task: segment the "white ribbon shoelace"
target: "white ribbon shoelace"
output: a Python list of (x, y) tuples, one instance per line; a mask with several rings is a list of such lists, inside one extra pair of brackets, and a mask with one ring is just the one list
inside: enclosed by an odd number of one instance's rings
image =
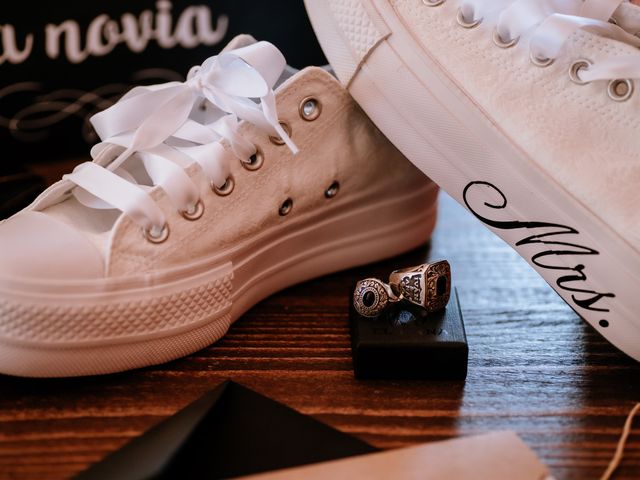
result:
[[(63, 177), (77, 185), (72, 194), (85, 206), (98, 209), (118, 209), (135, 221), (152, 237), (159, 237), (166, 228), (166, 216), (148, 192), (153, 186), (160, 186), (178, 211), (189, 214), (194, 212), (200, 201), (200, 190), (184, 169), (195, 162), (199, 164), (213, 187), (223, 187), (229, 178), (231, 161), (239, 159), (246, 163), (256, 152), (256, 147), (238, 133), (239, 120), (246, 120), (270, 135), (280, 137), (293, 153), (297, 153), (297, 148), (278, 121), (274, 87), (286, 67), (286, 61), (276, 47), (266, 42), (259, 42), (249, 46), (229, 51), (208, 59), (199, 67), (192, 68), (186, 81), (134, 88), (112, 107), (92, 117), (91, 121), (102, 142), (91, 150), (94, 161), (81, 164), (70, 174)], [(204, 101), (209, 111), (206, 122), (193, 120)], [(225, 139), (231, 146), (230, 152), (221, 145), (220, 139)]]
[[(624, 0), (461, 0), (460, 13), (462, 20), (469, 25), (481, 22), (486, 13), (500, 11), (495, 31), (496, 43), (508, 46), (516, 42), (521, 36), (533, 30), (530, 45), (531, 58), (539, 65), (549, 65), (562, 54), (563, 48), (567, 42), (576, 31), (583, 30), (629, 44), (635, 47), (640, 47), (640, 39), (610, 22), (611, 16)], [(613, 58), (590, 65), (585, 65), (577, 72), (580, 81), (586, 83), (602, 80), (623, 80), (640, 79), (640, 53)]]

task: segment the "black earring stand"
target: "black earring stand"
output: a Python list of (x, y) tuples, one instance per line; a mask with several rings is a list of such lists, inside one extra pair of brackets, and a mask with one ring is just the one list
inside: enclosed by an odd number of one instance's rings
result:
[(354, 372), (357, 379), (427, 379), (462, 380), (466, 379), (469, 350), (456, 288), (452, 288), (449, 303), (444, 310), (427, 314), (419, 308), (406, 302), (395, 304), (378, 316), (373, 318), (364, 317), (356, 311), (351, 300), (350, 323)]

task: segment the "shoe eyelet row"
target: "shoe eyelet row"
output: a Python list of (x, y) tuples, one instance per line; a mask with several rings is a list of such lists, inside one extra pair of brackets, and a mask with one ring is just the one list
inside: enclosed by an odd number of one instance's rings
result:
[[(146, 239), (153, 244), (159, 244), (163, 243), (168, 239), (170, 231), (167, 223), (158, 232), (151, 229), (147, 229), (143, 230)], [(191, 211), (182, 211), (181, 214), (186, 220), (194, 221), (202, 217), (204, 213), (204, 203), (200, 200)], [(225, 182), (220, 188), (212, 184), (212, 190), (217, 194), (221, 196), (227, 196), (233, 191), (235, 183), (233, 176), (229, 176)], [(338, 181), (334, 181), (324, 192), (325, 198), (330, 199), (334, 198), (339, 193), (340, 185)], [(279, 216), (287, 216), (293, 209), (293, 201), (289, 196), (282, 204), (279, 209)]]
[[(159, 232), (152, 229), (143, 229), (144, 237), (151, 243), (158, 244), (164, 243), (169, 237), (169, 226), (166, 224)], [(190, 210), (186, 210), (180, 211), (181, 216), (188, 221), (195, 221), (199, 219), (203, 216), (205, 209), (203, 201), (199, 200)], [(233, 176), (229, 175), (222, 186), (218, 187), (212, 182), (210, 185), (211, 190), (216, 194), (222, 197), (230, 195), (235, 187), (235, 181)], [(264, 164), (264, 157), (261, 149), (256, 146), (256, 153), (250, 157), (249, 161), (245, 162), (241, 162), (244, 168), (251, 171), (257, 170)]]
[[(503, 39), (496, 28), (493, 32), (492, 37), (494, 44), (499, 47), (505, 49), (513, 47), (519, 42), (520, 38), (518, 37), (508, 40)], [(482, 23), (483, 19), (471, 20), (466, 19), (461, 8), (458, 8), (456, 18), (458, 24), (462, 27), (467, 29), (471, 29), (476, 27)], [(422, 0), (424, 5), (432, 7), (442, 5), (445, 0)]]
[[(314, 121), (319, 117), (322, 111), (322, 104), (314, 97), (310, 96), (304, 98), (299, 105), (299, 116), (306, 121)], [(157, 244), (163, 243), (169, 238), (170, 230), (167, 223), (160, 229), (143, 229), (144, 236), (150, 243)], [(246, 161), (241, 161), (242, 167), (249, 171), (259, 170), (264, 165), (264, 154), (261, 148), (256, 145), (256, 152)], [(230, 195), (235, 187), (235, 178), (230, 174), (222, 186), (218, 187), (212, 182), (210, 186), (213, 192), (222, 197)], [(199, 219), (203, 216), (205, 208), (204, 204), (200, 199), (193, 208), (179, 213), (187, 220), (194, 221)], [(287, 198), (279, 208), (279, 214), (284, 217), (293, 210), (293, 202), (292, 198)], [(325, 198), (330, 199), (337, 195), (340, 185), (336, 180), (325, 191)], [(281, 146), (286, 143), (279, 137), (270, 136), (269, 140), (276, 145)], [(289, 137), (292, 135), (292, 129), (287, 122), (279, 122)], [(200, 110), (206, 110), (206, 103), (201, 103)]]
[[(628, 100), (633, 96), (635, 89), (633, 80), (629, 79), (614, 79), (609, 82), (607, 88), (607, 93), (610, 99), (617, 102), (623, 102)], [(580, 71), (588, 69), (592, 65), (591, 61), (584, 59), (580, 59), (573, 62), (569, 70), (569, 77), (572, 82), (578, 85), (585, 85), (590, 82), (585, 81), (580, 78)]]
[[(633, 80), (629, 79), (614, 79), (609, 82), (607, 89), (607, 93), (610, 99), (617, 102), (623, 102), (628, 100), (633, 96), (635, 89)], [(572, 82), (580, 85), (584, 85), (588, 83), (579, 78), (579, 71), (589, 68), (592, 64), (589, 60), (579, 59), (570, 66), (569, 77)], [(492, 39), (495, 45), (504, 49), (510, 48), (516, 45), (519, 41), (519, 37), (507, 41), (502, 38), (496, 28), (493, 32)], [(483, 19), (470, 21), (465, 18), (461, 8), (458, 8), (456, 20), (458, 24), (464, 28), (470, 29), (479, 25)], [(544, 68), (553, 64), (555, 60), (551, 58), (540, 58), (530, 51), (530, 60), (533, 65)], [(441, 5), (445, 1), (433, 0), (422, 0), (424, 5), (429, 6), (436, 6)], [(609, 22), (615, 25), (619, 25), (616, 17), (611, 17)], [(640, 31), (635, 35), (640, 37)]]
[[(607, 88), (607, 93), (610, 99), (617, 102), (623, 102), (628, 100), (633, 96), (635, 89), (633, 80), (629, 79), (614, 79), (609, 82)], [(573, 62), (569, 69), (569, 77), (572, 82), (578, 85), (585, 85), (589, 83), (580, 78), (580, 72), (589, 68), (593, 63), (586, 59), (580, 59)], [(532, 63), (544, 67), (552, 64), (554, 60), (548, 59), (536, 59), (532, 53), (531, 58)]]
[[(338, 195), (340, 189), (340, 185), (338, 181), (335, 181), (325, 190), (324, 195), (326, 199), (331, 199)], [(279, 209), (279, 216), (285, 216), (292, 212), (293, 206), (293, 199), (289, 197), (282, 204)]]

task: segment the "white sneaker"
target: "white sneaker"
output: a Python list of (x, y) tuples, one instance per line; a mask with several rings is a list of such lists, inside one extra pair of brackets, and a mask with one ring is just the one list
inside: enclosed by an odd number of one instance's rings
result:
[(521, 254), (577, 312), (618, 348), (640, 361), (640, 212), (638, 208), (640, 176), (640, 52), (640, 39), (608, 21), (614, 13), (630, 32), (640, 21), (636, 7), (614, 0), (305, 0), (318, 37), (339, 78), (377, 126), (416, 165)]
[(274, 46), (245, 37), (236, 38), (230, 49), (190, 72), (188, 81), (134, 89), (115, 105), (92, 119), (103, 141), (93, 149), (94, 162), (84, 164), (40, 196), (31, 207), (0, 224), (0, 373), (24, 376), (70, 376), (107, 373), (164, 362), (197, 351), (222, 337), (233, 322), (258, 301), (287, 286), (321, 275), (399, 254), (426, 243), (435, 224), (437, 187), (404, 158), (370, 122), (331, 73), (317, 67), (294, 72)]

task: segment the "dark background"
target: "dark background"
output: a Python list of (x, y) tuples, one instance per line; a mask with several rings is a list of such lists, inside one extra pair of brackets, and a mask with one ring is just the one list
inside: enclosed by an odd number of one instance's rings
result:
[[(32, 54), (25, 62), (18, 64), (0, 63), (0, 144), (4, 153), (0, 159), (0, 170), (8, 168), (7, 163), (21, 164), (42, 163), (88, 155), (88, 147), (97, 141), (87, 121), (92, 114), (103, 109), (136, 84), (156, 83), (183, 78), (192, 66), (217, 53), (231, 38), (240, 33), (249, 33), (260, 40), (269, 40), (281, 49), (291, 65), (299, 67), (326, 63), (306, 15), (302, 0), (210, 0), (206, 1), (172, 0), (173, 28), (184, 9), (193, 5), (205, 5), (211, 9), (213, 29), (220, 14), (229, 17), (227, 34), (219, 44), (211, 46), (202, 45), (189, 49), (178, 46), (163, 50), (152, 38), (143, 52), (135, 53), (124, 43), (117, 46), (107, 55), (98, 57), (89, 56), (83, 63), (73, 64), (67, 60), (62, 43), (60, 58), (50, 59), (45, 52), (45, 25), (74, 20), (80, 25), (82, 48), (86, 45), (86, 34), (90, 22), (103, 13), (120, 24), (121, 15), (128, 12), (138, 18), (143, 10), (154, 12), (154, 28), (159, 2), (150, 0), (128, 1), (122, 0), (53, 2), (41, 0), (37, 1), (14, 2), (4, 5), (0, 17), (0, 27), (10, 24), (15, 28), (18, 48), (23, 49), (26, 35), (31, 33), (34, 37)], [(10, 121), (35, 102), (45, 111), (25, 116), (29, 120), (44, 120), (52, 125), (33, 127), (23, 121), (17, 123), (18, 129), (9, 129)], [(160, 75), (142, 76), (138, 73), (148, 69), (163, 69)], [(19, 88), (19, 92), (8, 93), (22, 82), (34, 82)], [(52, 119), (64, 111), (71, 112), (62, 119)], [(4, 43), (0, 43), (0, 56), (4, 51)]]

